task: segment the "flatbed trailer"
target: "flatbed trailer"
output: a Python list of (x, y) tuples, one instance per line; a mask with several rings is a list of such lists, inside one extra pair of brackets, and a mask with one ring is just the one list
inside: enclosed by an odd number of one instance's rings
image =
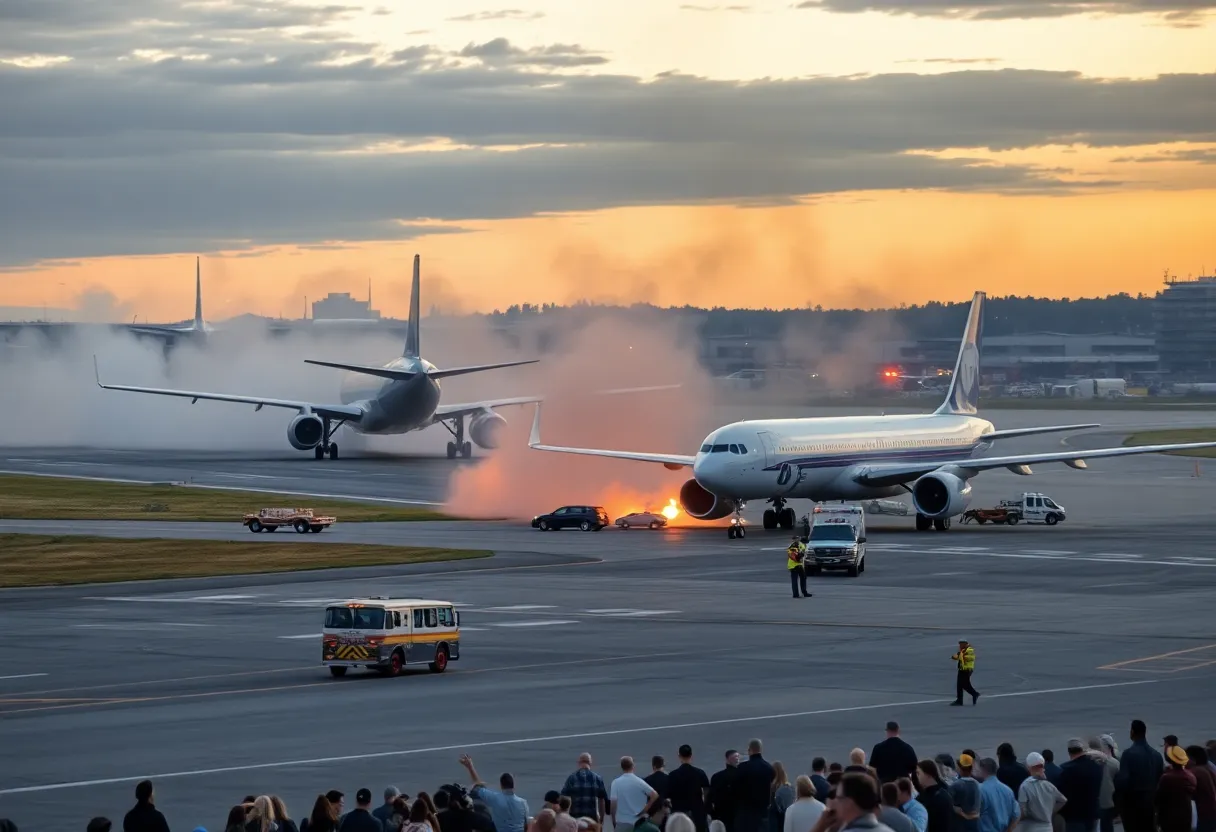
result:
[(319, 533), (337, 521), (336, 517), (316, 515), (311, 508), (263, 508), (258, 513), (244, 515), (243, 523), (252, 533), (273, 532), (282, 525), (292, 528), (298, 533)]
[(973, 521), (984, 525), (989, 522), (1016, 525), (1021, 520), (1021, 514), (1019, 510), (1001, 506), (988, 509), (971, 509), (964, 512), (961, 521), (964, 525)]

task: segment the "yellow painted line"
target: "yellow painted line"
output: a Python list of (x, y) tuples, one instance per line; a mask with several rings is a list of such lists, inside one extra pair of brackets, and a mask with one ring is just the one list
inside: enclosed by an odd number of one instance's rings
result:
[(1097, 669), (1102, 670), (1129, 669), (1127, 665), (1140, 664), (1157, 661), (1179, 661), (1175, 657), (1207, 650), (1216, 649), (1216, 643), (1203, 646), (1170, 652), (1118, 662), (1102, 666)]

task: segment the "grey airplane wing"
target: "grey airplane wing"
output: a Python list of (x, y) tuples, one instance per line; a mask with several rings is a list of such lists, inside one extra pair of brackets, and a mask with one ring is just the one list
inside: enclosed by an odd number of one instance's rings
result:
[(696, 460), (695, 456), (674, 454), (622, 451), (617, 450), (555, 446), (542, 444), (540, 438), (540, 424), (541, 408), (538, 402), (535, 412), (529, 440), (529, 447), (537, 450), (569, 454), (601, 457), (662, 464), (670, 470), (692, 467)]
[(467, 416), (501, 407), (513, 406), (537, 403), (541, 401), (541, 397), (517, 397), (513, 398), (490, 399), (477, 402), (441, 405), (436, 409), (431, 423), (435, 423), (460, 416)]
[(322, 417), (358, 422), (366, 414), (362, 408), (352, 405), (318, 403), (261, 397), (194, 391), (105, 384), (101, 382), (95, 361), (95, 371), (98, 386), (103, 389), (192, 399), (192, 403), (201, 400), (220, 401), (255, 405), (255, 411), (267, 406), (295, 410), (301, 413), (314, 413)]
[(934, 471), (945, 469), (967, 478), (986, 470), (1005, 468), (1020, 474), (1030, 474), (1029, 465), (1044, 463), (1063, 463), (1075, 468), (1085, 468), (1086, 460), (1092, 459), (1210, 448), (1216, 447), (1216, 442), (1171, 444), (1119, 447), (1034, 454), (1026, 454), (958, 460), (927, 461), (909, 464), (899, 463), (860, 465), (852, 478), (859, 484), (876, 487), (905, 484)]

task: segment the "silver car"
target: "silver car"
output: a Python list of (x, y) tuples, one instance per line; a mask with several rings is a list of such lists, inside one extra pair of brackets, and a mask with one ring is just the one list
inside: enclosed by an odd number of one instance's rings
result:
[(643, 528), (657, 529), (665, 527), (669, 521), (661, 514), (653, 512), (636, 512), (622, 516), (616, 520), (616, 525), (622, 529), (627, 530), (631, 528)]

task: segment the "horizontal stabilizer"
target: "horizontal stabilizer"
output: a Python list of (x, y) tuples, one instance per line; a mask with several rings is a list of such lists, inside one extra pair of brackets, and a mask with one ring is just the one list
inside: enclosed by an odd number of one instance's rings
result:
[(304, 363), (333, 368), (346, 370), (351, 372), (394, 380), (408, 380), (413, 378), (417, 373), (380, 367), (311, 360), (306, 359)]
[(482, 365), (475, 365), (441, 370), (437, 369), (427, 375), (433, 379), (441, 379), (449, 377), (529, 364), (538, 363), (539, 359), (528, 360)]
[(540, 443), (540, 421), (541, 405), (538, 401), (535, 413), (529, 441), (529, 447), (538, 450), (572, 454), (657, 463), (662, 464), (671, 471), (693, 466), (696, 457), (686, 455), (664, 454), (567, 447), (544, 445)]
[(1101, 424), (1082, 424), (1059, 426), (1048, 426), (994, 431), (983, 436), (982, 441), (990, 441), (1051, 433), (1084, 430), (1101, 427)]

